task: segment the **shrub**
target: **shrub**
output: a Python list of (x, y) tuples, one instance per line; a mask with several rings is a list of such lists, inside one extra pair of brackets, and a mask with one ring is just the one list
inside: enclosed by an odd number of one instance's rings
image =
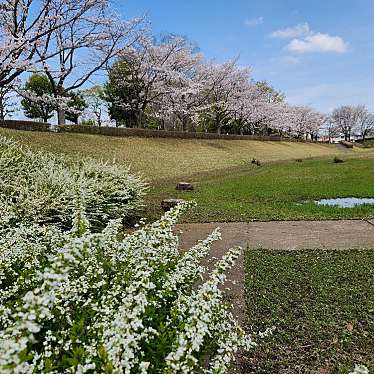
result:
[(82, 120), (79, 125), (80, 126), (97, 126), (97, 124), (95, 120), (93, 119), (89, 119), (85, 120)]
[(256, 166), (261, 166), (261, 162), (258, 160), (254, 158), (253, 158), (251, 162), (251, 164), (258, 165)]
[(73, 217), (73, 226), (71, 232), (62, 232), (58, 227), (23, 226), (4, 230), (0, 240), (0, 277), (2, 292), (0, 296), (0, 373), (47, 373), (148, 373), (192, 373), (209, 364), (206, 373), (226, 373), (235, 353), (240, 348), (251, 348), (254, 344), (238, 325), (222, 300), (223, 294), (218, 286), (225, 281), (225, 274), (233, 265), (241, 249), (232, 249), (218, 262), (208, 278), (196, 285), (206, 269), (199, 262), (208, 255), (211, 243), (221, 237), (216, 230), (205, 240), (200, 242), (187, 252), (181, 253), (177, 250), (178, 240), (172, 230), (179, 216), (189, 205), (185, 203), (166, 213), (160, 221), (139, 229), (132, 234), (120, 236), (120, 221), (111, 221), (101, 233), (91, 233), (80, 201)]
[(34, 152), (4, 137), (0, 137), (0, 168), (1, 172), (0, 189), (0, 208), (2, 212), (0, 222), (11, 226), (20, 223), (53, 223), (70, 228), (74, 197), (78, 191), (84, 191), (87, 215), (95, 229), (101, 227), (111, 219), (126, 218), (133, 214), (141, 207), (145, 189), (144, 183), (137, 177), (130, 174), (126, 168), (85, 158), (79, 162), (73, 162), (65, 157), (43, 152)]

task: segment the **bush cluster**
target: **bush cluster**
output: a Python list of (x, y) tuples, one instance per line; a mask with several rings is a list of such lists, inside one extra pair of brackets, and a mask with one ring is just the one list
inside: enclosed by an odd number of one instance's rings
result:
[(4, 137), (0, 137), (0, 168), (1, 172), (0, 187), (0, 209), (2, 213), (0, 219), (2, 225), (14, 226), (20, 223), (35, 223), (42, 224), (51, 223), (59, 225), (64, 228), (71, 228), (72, 222), (71, 220), (74, 200), (77, 194), (84, 193), (86, 214), (90, 220), (93, 229), (104, 227), (109, 220), (119, 218), (125, 219), (134, 214), (141, 207), (146, 187), (140, 178), (130, 174), (127, 168), (88, 159), (83, 159), (77, 163), (63, 156), (44, 152), (34, 152)]
[(111, 221), (101, 233), (92, 233), (88, 228), (90, 224), (84, 213), (84, 193), (75, 202), (72, 230), (65, 232), (55, 226), (24, 225), (3, 229), (0, 241), (0, 367), (1, 373), (192, 373), (202, 370), (207, 373), (226, 373), (235, 354), (240, 347), (247, 348), (255, 345), (238, 325), (222, 300), (222, 292), (219, 287), (225, 280), (225, 274), (233, 265), (241, 249), (232, 249), (217, 263), (211, 274), (197, 284), (206, 270), (199, 262), (208, 255), (211, 243), (221, 237), (217, 231), (188, 251), (182, 253), (178, 252), (178, 238), (173, 233), (173, 227), (181, 213), (188, 207), (187, 202), (170, 211), (158, 222), (140, 228), (132, 234), (123, 235), (119, 220)]

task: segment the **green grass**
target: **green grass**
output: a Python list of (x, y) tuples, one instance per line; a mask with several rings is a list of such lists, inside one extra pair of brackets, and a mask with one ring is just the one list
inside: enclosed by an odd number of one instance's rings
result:
[[(162, 180), (182, 178), (234, 168), (240, 167), (249, 163), (253, 158), (257, 158), (264, 162), (286, 160), (309, 157), (332, 157), (336, 154), (345, 154), (334, 145), (288, 142), (268, 142), (241, 140), (210, 140), (143, 138), (131, 137), (126, 138), (81, 134), (32, 132), (4, 129), (0, 129), (0, 135), (10, 136), (16, 140), (35, 149), (42, 149), (58, 153), (64, 153), (76, 158), (87, 156), (129, 165), (133, 171), (139, 172), (152, 183)], [(354, 152), (360, 154), (366, 150), (358, 150)]]
[(273, 335), (262, 340), (254, 352), (249, 352), (245, 373), (317, 373), (319, 369), (327, 369), (322, 373), (347, 373), (352, 371), (354, 364), (364, 364), (374, 371), (374, 250), (323, 251), (319, 250), (290, 252), (261, 250), (248, 250), (246, 254), (246, 280), (247, 326), (251, 332), (253, 326), (262, 331), (271, 326), (276, 327)]
[(331, 159), (320, 160), (308, 160), (301, 162), (292, 162), (268, 164), (260, 167), (250, 165), (241, 168), (210, 176), (201, 177), (192, 181), (196, 188), (194, 192), (183, 193), (175, 191), (175, 184), (170, 183), (166, 186), (157, 186), (152, 189), (149, 198), (149, 204), (153, 209), (150, 214), (157, 215), (159, 202), (162, 198), (171, 197), (197, 200), (198, 207), (186, 217), (186, 221), (201, 222), (246, 221), (257, 220), (296, 220), (374, 218), (374, 205), (364, 205), (353, 208), (342, 208), (315, 205), (312, 201), (317, 199), (339, 197), (374, 197), (374, 160), (369, 158), (353, 159), (346, 159), (346, 163), (336, 164)]
[[(0, 135), (5, 135), (33, 148), (66, 154), (75, 159), (87, 156), (130, 165), (133, 172), (138, 172), (149, 181), (151, 189), (146, 201), (147, 209), (143, 215), (153, 220), (161, 215), (160, 203), (162, 199), (176, 197), (196, 200), (199, 206), (186, 217), (186, 221), (193, 222), (271, 220), (366, 218), (374, 217), (374, 207), (369, 205), (348, 209), (317, 206), (303, 201), (325, 198), (353, 196), (358, 197), (374, 197), (374, 149), (368, 150), (357, 148), (348, 151), (333, 145), (303, 143), (220, 140), (123, 138), (81, 134), (30, 132), (5, 129), (0, 129)], [(181, 180), (192, 181), (197, 189), (191, 193), (176, 193), (175, 184)], [(334, 156), (345, 159), (344, 164), (334, 164), (332, 160)], [(262, 167), (254, 166), (249, 162), (254, 158), (260, 159)], [(303, 162), (289, 161), (302, 158)], [(319, 158), (312, 160), (305, 160), (309, 157)]]
[(374, 146), (374, 140), (368, 140), (364, 142), (363, 141), (362, 146), (365, 148), (373, 148)]

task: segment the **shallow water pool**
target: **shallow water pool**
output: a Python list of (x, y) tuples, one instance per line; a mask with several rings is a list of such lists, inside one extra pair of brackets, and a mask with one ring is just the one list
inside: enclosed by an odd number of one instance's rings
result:
[(336, 206), (342, 208), (352, 208), (360, 205), (369, 204), (374, 204), (374, 198), (364, 198), (349, 197), (345, 198), (323, 199), (315, 201), (314, 201), (316, 204), (326, 206)]

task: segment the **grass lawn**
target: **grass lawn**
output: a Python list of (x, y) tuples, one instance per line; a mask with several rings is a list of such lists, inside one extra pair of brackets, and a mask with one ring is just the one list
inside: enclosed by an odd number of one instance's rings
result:
[(366, 141), (362, 143), (364, 144), (362, 144), (364, 148), (373, 148), (374, 146), (374, 140), (368, 140)]
[[(151, 188), (146, 201), (147, 208), (143, 215), (153, 220), (161, 215), (160, 202), (163, 198), (177, 197), (197, 200), (198, 208), (185, 217), (185, 221), (193, 222), (313, 219), (365, 218), (374, 217), (374, 207), (369, 205), (350, 209), (341, 209), (333, 207), (320, 207), (312, 203), (302, 204), (303, 201), (334, 197), (374, 197), (374, 149), (355, 148), (352, 152), (330, 145), (289, 142), (266, 142), (242, 140), (218, 140), (123, 138), (81, 134), (32, 132), (4, 129), (0, 129), (0, 135), (11, 137), (32, 148), (67, 154), (75, 158), (87, 156), (129, 165), (134, 172), (139, 172), (149, 181)], [(175, 189), (176, 182), (182, 180), (192, 181), (197, 189), (191, 193), (178, 193)], [(336, 155), (348, 161), (342, 164), (333, 164), (332, 159)], [(261, 160), (262, 167), (254, 166), (249, 162), (254, 158)], [(309, 156), (323, 159), (306, 160)], [(288, 161), (302, 158), (303, 162)]]
[(251, 331), (252, 326), (262, 331), (271, 326), (276, 327), (273, 335), (262, 340), (260, 345), (251, 353), (246, 361), (246, 373), (347, 373), (352, 371), (354, 364), (364, 364), (374, 371), (374, 250), (323, 251), (319, 250), (288, 252), (284, 251), (248, 250), (246, 254), (246, 278), (247, 326)]
[(302, 162), (291, 162), (268, 164), (259, 167), (250, 165), (215, 175), (202, 177), (192, 180), (196, 188), (194, 192), (181, 192), (175, 191), (175, 183), (170, 183), (166, 186), (157, 186), (152, 189), (149, 198), (149, 204), (153, 209), (150, 214), (154, 216), (159, 215), (159, 202), (162, 198), (171, 197), (196, 200), (199, 206), (186, 217), (186, 221), (199, 222), (211, 222), (265, 220), (289, 220), (340, 219), (367, 218), (374, 217), (374, 204), (342, 209), (336, 207), (318, 206), (312, 202), (303, 203), (322, 198), (345, 197), (374, 197), (374, 159), (368, 158), (346, 159), (345, 163), (337, 164), (333, 163), (332, 158), (321, 160), (306, 160)]
[[(30, 132), (5, 129), (0, 128), (0, 135), (8, 136), (35, 149), (42, 149), (54, 152), (67, 154), (73, 157), (88, 156), (130, 165), (132, 170), (140, 173), (152, 183), (165, 179), (181, 178), (203, 173), (208, 173), (247, 165), (253, 158), (257, 158), (264, 162), (310, 157), (332, 157), (337, 154), (345, 154), (342, 150), (333, 145), (289, 142), (267, 142), (243, 140), (209, 140), (144, 138), (130, 137), (126, 138), (81, 134)], [(366, 150), (356, 150), (357, 155)]]

